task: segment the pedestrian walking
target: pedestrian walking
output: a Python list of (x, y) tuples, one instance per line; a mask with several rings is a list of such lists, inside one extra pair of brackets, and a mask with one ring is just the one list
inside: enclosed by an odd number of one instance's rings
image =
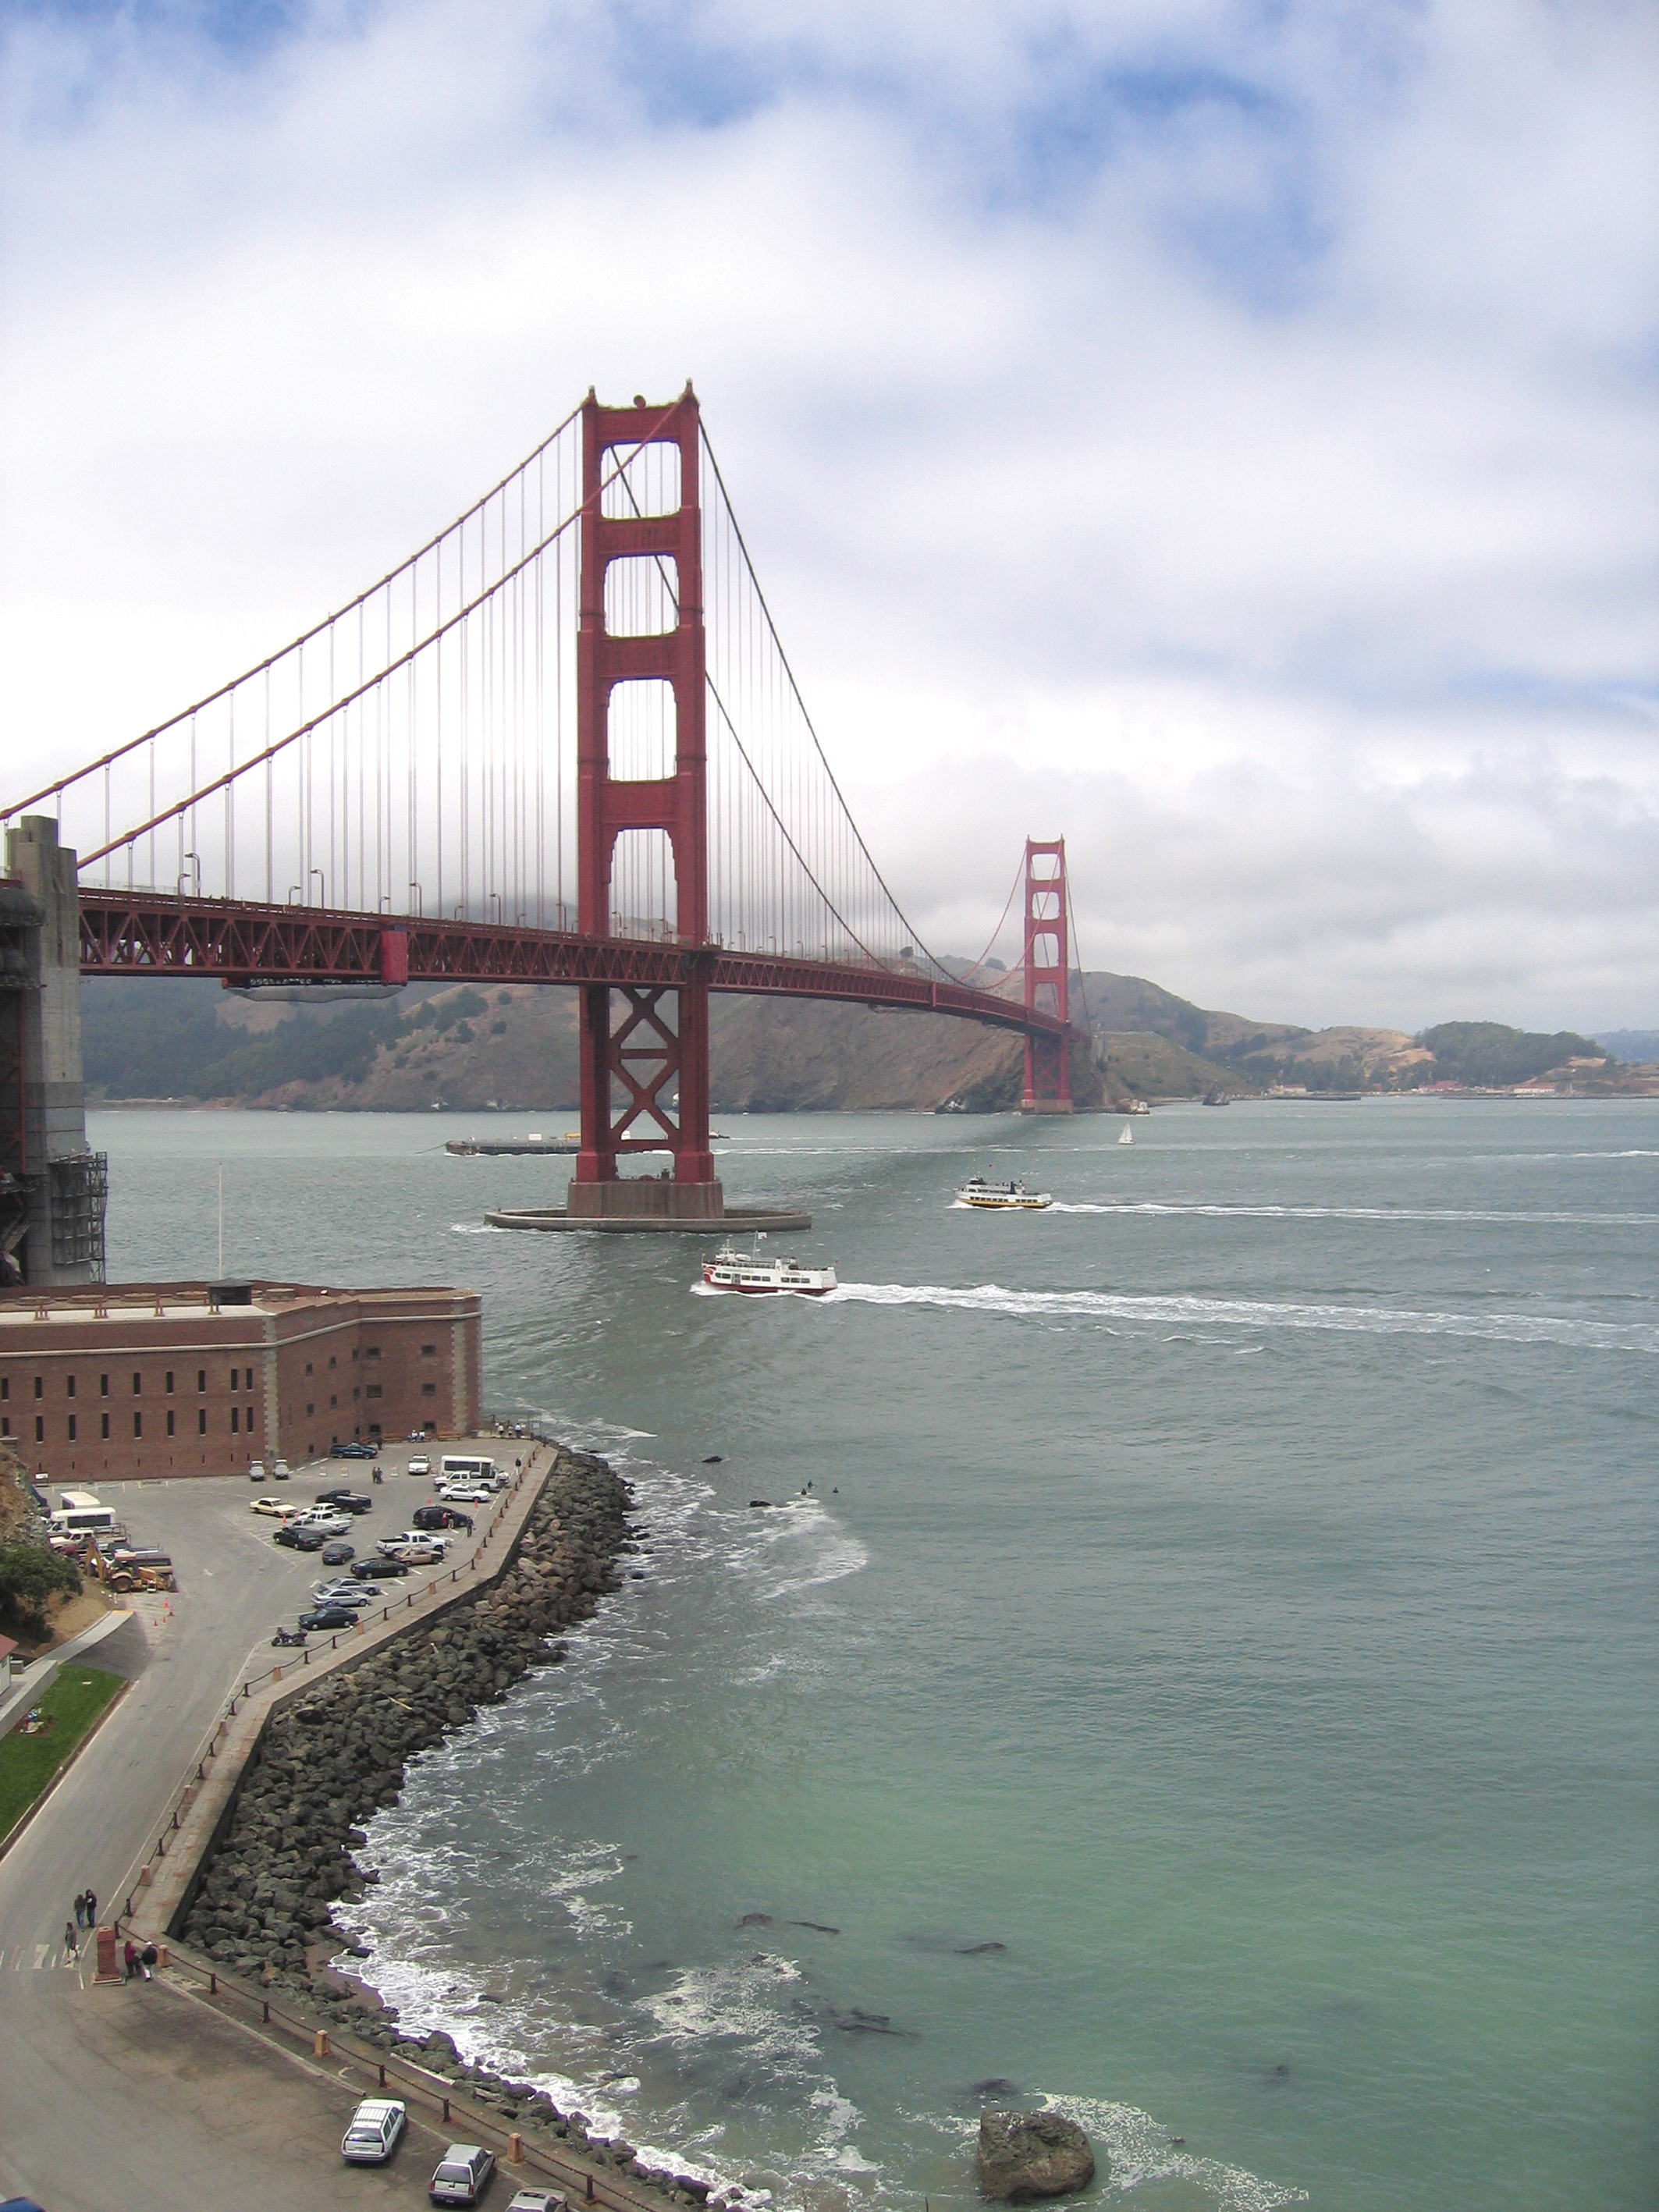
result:
[(67, 1954), (72, 1956), (78, 1954), (78, 1938), (75, 1924), (66, 1921), (64, 1933), (64, 1948)]
[(137, 1977), (139, 1956), (137, 1948), (130, 1939), (124, 1943), (123, 1958), (125, 1980), (130, 1981)]
[(86, 1903), (86, 1923), (88, 1929), (96, 1929), (96, 1913), (97, 1898), (89, 1886), (85, 1893)]
[(84, 1892), (77, 1893), (74, 1901), (74, 1911), (75, 1923), (77, 1928), (85, 1926), (86, 1899)]

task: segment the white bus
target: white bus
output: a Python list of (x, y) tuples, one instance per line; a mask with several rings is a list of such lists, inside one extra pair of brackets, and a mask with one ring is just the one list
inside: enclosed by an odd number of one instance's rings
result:
[(88, 1533), (105, 1534), (113, 1530), (117, 1523), (113, 1510), (102, 1504), (92, 1492), (65, 1488), (60, 1492), (60, 1504), (50, 1516), (50, 1534), (54, 1536), (79, 1536)]
[(497, 1469), (493, 1458), (471, 1455), (455, 1455), (445, 1453), (441, 1459), (440, 1480), (443, 1481), (470, 1481), (493, 1487), (503, 1486), (506, 1478)]

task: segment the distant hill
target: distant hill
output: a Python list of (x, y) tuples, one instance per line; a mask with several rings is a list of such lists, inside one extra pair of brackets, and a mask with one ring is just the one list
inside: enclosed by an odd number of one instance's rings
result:
[[(291, 1005), (269, 994), (236, 994), (191, 980), (88, 978), (82, 993), (84, 1066), (91, 1100), (161, 1099), (319, 1110), (531, 1109), (574, 1119), (579, 1087), (576, 994), (529, 986), (416, 986), (393, 996)], [(1572, 1032), (1536, 1036), (1489, 1024), (1447, 1024), (1421, 1035), (1353, 1026), (1316, 1031), (1203, 1009), (1143, 979), (1098, 973), (1073, 980), (1073, 1014), (1091, 1030), (1093, 1053), (1073, 1053), (1073, 1091), (1080, 1109), (1124, 1108), (1131, 1100), (1246, 1095), (1274, 1087), (1307, 1092), (1402, 1090), (1436, 1081), (1499, 1088), (1562, 1071), (1578, 1090), (1632, 1087), (1623, 1070), (1602, 1068), (1603, 1048)], [(1017, 1105), (1023, 1088), (1024, 1045), (1017, 1036), (938, 1017), (808, 1000), (716, 997), (711, 1016), (712, 1094), (717, 1110), (1006, 1110)]]
[(1595, 1040), (1597, 1046), (1611, 1054), (1621, 1064), (1631, 1066), (1652, 1066), (1659, 1063), (1659, 1030), (1627, 1030), (1601, 1031)]

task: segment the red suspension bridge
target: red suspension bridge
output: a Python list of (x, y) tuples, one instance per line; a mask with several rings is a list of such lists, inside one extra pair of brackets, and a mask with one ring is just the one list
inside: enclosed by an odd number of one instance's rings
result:
[[(952, 972), (921, 945), (854, 822), (796, 684), (690, 387), (668, 405), (601, 406), (592, 395), (475, 506), (363, 593), (290, 644), (169, 720), (0, 809), (5, 823), (47, 810), (78, 855), (82, 974), (212, 976), (228, 985), (503, 981), (568, 985), (580, 989), (581, 1146), (568, 1198), (573, 1217), (709, 1220), (724, 1210), (709, 1145), (708, 1007), (713, 991), (809, 997), (937, 1012), (1024, 1033), (1028, 1109), (1070, 1110), (1068, 979), (1073, 935), (1063, 842), (1029, 842), (1004, 921), (1023, 893), (1022, 949), (1008, 969)], [(623, 1179), (623, 1156), (671, 1152), (672, 1180)]]

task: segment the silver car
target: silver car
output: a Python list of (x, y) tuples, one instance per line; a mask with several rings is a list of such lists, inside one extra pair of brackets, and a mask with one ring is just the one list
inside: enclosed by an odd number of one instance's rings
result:
[(342, 2155), (349, 2163), (382, 2164), (389, 2160), (405, 2127), (407, 2112), (402, 2101), (369, 2098), (358, 2105), (341, 2144)]
[(429, 2201), (435, 2204), (472, 2206), (478, 2202), (494, 2174), (495, 2161), (494, 2153), (481, 2146), (451, 2143), (434, 2172), (428, 2189)]

